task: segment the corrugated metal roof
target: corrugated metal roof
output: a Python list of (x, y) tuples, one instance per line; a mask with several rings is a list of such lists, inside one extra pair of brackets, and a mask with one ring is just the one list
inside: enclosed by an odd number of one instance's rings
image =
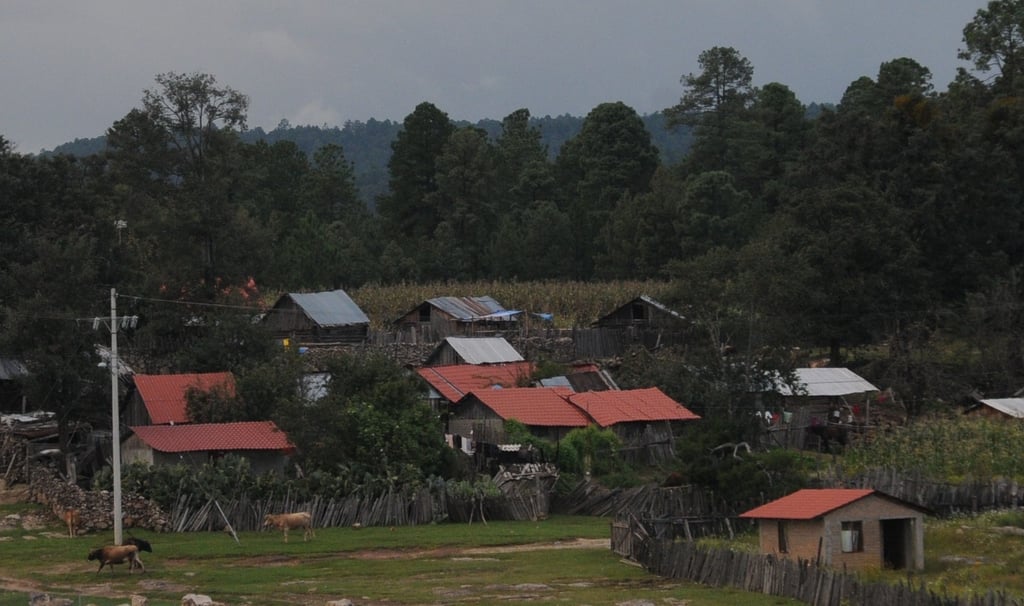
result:
[(289, 293), (285, 295), (293, 300), (313, 322), (322, 327), (345, 326), (363, 324), (369, 324), (369, 318), (343, 290), (309, 293)]
[(28, 376), (29, 373), (27, 367), (19, 360), (11, 358), (0, 358), (0, 380), (10, 381), (19, 379)]
[(460, 403), (469, 398), (475, 398), (504, 420), (515, 419), (529, 426), (568, 427), (584, 427), (590, 424), (590, 419), (576, 407), (569, 403), (565, 398), (571, 391), (561, 388), (528, 388), (521, 388), (482, 390), (475, 390), (466, 395)]
[(794, 371), (797, 381), (798, 389), (796, 393), (789, 386), (780, 382), (776, 389), (778, 393), (784, 396), (800, 395), (815, 396), (840, 396), (874, 391), (878, 391), (878, 388), (855, 373), (846, 368), (798, 368)]
[(507, 311), (490, 296), (472, 297), (462, 297), (447, 296), (428, 299), (427, 303), (439, 309), (459, 321), (471, 322), (477, 321), (487, 316)]
[(999, 398), (995, 399), (984, 399), (980, 400), (981, 403), (1007, 415), (1016, 418), (1024, 418), (1024, 398)]
[(741, 514), (740, 518), (756, 518), (802, 520), (810, 520), (824, 515), (836, 509), (850, 504), (876, 492), (871, 489), (802, 489), (776, 500)]
[(655, 300), (648, 295), (644, 294), (639, 297), (639, 299), (667, 314), (675, 317), (680, 320), (685, 320), (686, 318), (674, 310)]
[(518, 362), (525, 360), (506, 339), (499, 337), (446, 337), (445, 342), (468, 364), (488, 364)]
[(581, 409), (602, 427), (607, 427), (624, 422), (650, 421), (697, 420), (701, 418), (656, 388), (645, 389), (598, 391), (571, 394), (568, 398), (570, 402)]
[(533, 373), (534, 365), (530, 362), (523, 361), (507, 364), (472, 365), (468, 364), (416, 368), (416, 372), (443, 397), (453, 403), (471, 391), (491, 388), (497, 386), (508, 388), (515, 387), (521, 379), (527, 378)]
[(209, 391), (216, 387), (226, 387), (229, 396), (235, 396), (235, 383), (233, 375), (229, 372), (211, 373), (160, 375), (134, 375), (134, 382), (150, 417), (150, 422), (155, 425), (171, 423), (188, 423), (186, 394), (189, 388), (195, 388), (204, 391)]
[(206, 451), (271, 450), (289, 451), (294, 449), (287, 436), (271, 420), (261, 422), (251, 422), (169, 425), (156, 425), (131, 427), (141, 440), (156, 451), (173, 453)]

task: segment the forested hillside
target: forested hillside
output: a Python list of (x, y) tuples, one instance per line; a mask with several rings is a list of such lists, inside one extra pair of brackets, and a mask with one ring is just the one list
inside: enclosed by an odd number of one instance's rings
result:
[(663, 282), (664, 303), (684, 310), (701, 334), (692, 346), (638, 370), (650, 384), (686, 377), (694, 399), (744, 391), (744, 370), (792, 366), (795, 352), (815, 351), (835, 364), (857, 364), (868, 377), (903, 394), (914, 412), (952, 406), (963, 394), (1009, 395), (1024, 385), (1024, 282), (1024, 146), (1022, 142), (1024, 71), (1019, 16), (1024, 0), (993, 3), (965, 26), (962, 56), (969, 64), (951, 83), (934, 83), (929, 68), (908, 57), (892, 57), (871, 74), (849, 74), (850, 84), (836, 107), (807, 106), (782, 82), (753, 86), (754, 66), (731, 47), (714, 47), (700, 54), (698, 72), (682, 75), (679, 103), (646, 118), (621, 102), (601, 103), (582, 118), (536, 118), (524, 107), (495, 122), (472, 125), (455, 122), (439, 107), (423, 101), (399, 123), (373, 121), (326, 128), (283, 125), (268, 133), (247, 130), (248, 96), (208, 74), (164, 73), (104, 135), (105, 145), (89, 155), (21, 155), (0, 137), (0, 294), (0, 349), (27, 359), (35, 372), (36, 396), (62, 410), (81, 406), (87, 392), (102, 402), (103, 381), (96, 378), (94, 317), (107, 314), (111, 287), (126, 296), (119, 304), (143, 320), (130, 336), (157, 369), (247, 369), (272, 358), (273, 349), (254, 334), (250, 319), (271, 293), (411, 284), (457, 284), (512, 282), (570, 292), (559, 285), (627, 280)]
[[(334, 144), (344, 149), (346, 158), (352, 165), (354, 183), (362, 200), (372, 209), (377, 199), (388, 192), (388, 162), (392, 153), (391, 146), (402, 126), (401, 122), (371, 120), (364, 121), (348, 121), (342, 126), (293, 126), (284, 120), (274, 129), (268, 132), (258, 127), (238, 133), (241, 141), (250, 144), (262, 141), (268, 143), (291, 142), (310, 158), (323, 145)], [(667, 127), (663, 114), (659, 112), (641, 117), (661, 155), (662, 162), (669, 164), (678, 162), (684, 157), (692, 142), (691, 129), (681, 125)], [(556, 158), (561, 146), (579, 132), (584, 118), (567, 115), (556, 116), (530, 117), (529, 124), (541, 134), (541, 144), (547, 151), (550, 160)], [(106, 145), (105, 135), (87, 139), (78, 139), (55, 148), (50, 154), (84, 157), (103, 153)], [(473, 125), (484, 131), (495, 141), (500, 135), (502, 126), (500, 120), (482, 120)], [(455, 122), (460, 127), (470, 127), (469, 122)]]

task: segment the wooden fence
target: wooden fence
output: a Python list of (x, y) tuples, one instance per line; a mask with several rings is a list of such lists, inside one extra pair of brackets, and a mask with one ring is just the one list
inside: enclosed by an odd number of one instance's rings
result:
[(857, 575), (817, 565), (809, 560), (795, 560), (766, 555), (700, 546), (691, 541), (675, 541), (651, 537), (640, 523), (619, 519), (612, 526), (612, 549), (618, 554), (632, 559), (654, 574), (673, 579), (682, 579), (715, 587), (729, 587), (744, 591), (798, 600), (812, 606), (839, 606), (868, 604), (872, 606), (1024, 606), (1024, 602), (1002, 592), (990, 590), (986, 593), (969, 596), (939, 595), (923, 586), (914, 586), (908, 583), (893, 584), (864, 582)]

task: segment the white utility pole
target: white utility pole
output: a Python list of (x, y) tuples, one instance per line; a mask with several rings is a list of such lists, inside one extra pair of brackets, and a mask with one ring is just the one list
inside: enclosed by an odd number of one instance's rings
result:
[[(117, 338), (118, 326), (134, 328), (138, 320), (138, 316), (130, 316), (118, 317), (116, 310), (116, 289), (112, 288), (110, 292), (110, 307), (109, 328), (111, 336), (110, 358), (109, 363), (111, 382), (112, 438), (113, 511), (114, 543), (121, 546), (123, 538), (121, 471), (119, 395), (119, 360), (117, 346)], [(93, 320), (95, 329), (99, 327), (99, 322), (105, 322), (105, 318), (98, 317)]]
[(122, 545), (122, 500), (121, 477), (120, 434), (119, 398), (119, 381), (117, 339), (116, 289), (111, 288), (111, 312), (110, 321), (111, 343), (110, 362), (111, 382), (112, 424), (112, 458), (113, 480), (113, 511), (114, 545)]

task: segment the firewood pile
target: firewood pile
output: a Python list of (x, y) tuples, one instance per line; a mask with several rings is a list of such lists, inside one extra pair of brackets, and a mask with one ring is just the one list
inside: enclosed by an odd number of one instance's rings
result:
[[(51, 468), (36, 465), (31, 471), (30, 494), (33, 500), (49, 507), (59, 519), (66, 510), (78, 510), (79, 532), (106, 531), (113, 528), (113, 494), (108, 491), (86, 491), (62, 478)], [(167, 515), (154, 503), (137, 494), (125, 493), (122, 496), (122, 526), (127, 529), (134, 528), (145, 529), (156, 532), (167, 532), (170, 527)]]

